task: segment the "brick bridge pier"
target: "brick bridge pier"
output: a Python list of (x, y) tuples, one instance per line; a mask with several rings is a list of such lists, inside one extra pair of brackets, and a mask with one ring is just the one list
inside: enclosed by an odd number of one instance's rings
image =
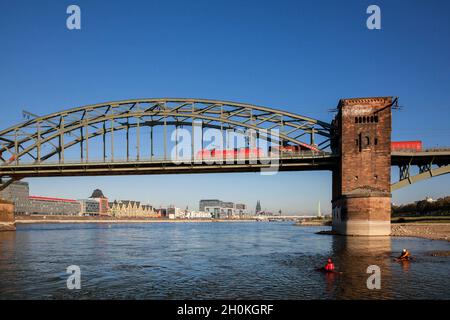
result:
[(0, 231), (14, 231), (15, 229), (14, 205), (13, 203), (0, 199)]
[(341, 154), (338, 162), (332, 173), (332, 229), (337, 233), (345, 235), (380, 236), (390, 235), (391, 201), (390, 173), (391, 167), (391, 97), (343, 99), (338, 104), (338, 113), (333, 121), (334, 127), (333, 149)]

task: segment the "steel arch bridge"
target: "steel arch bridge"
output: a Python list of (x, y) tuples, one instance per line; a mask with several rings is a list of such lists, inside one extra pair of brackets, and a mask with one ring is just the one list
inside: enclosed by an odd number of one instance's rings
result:
[[(251, 145), (249, 138), (253, 135), (260, 140), (281, 145), (299, 146), (305, 151), (296, 156), (280, 156), (278, 160), (278, 171), (307, 170), (334, 170), (340, 156), (331, 147), (335, 132), (332, 124), (285, 111), (249, 104), (215, 100), (183, 98), (152, 98), (108, 102), (69, 109), (44, 116), (35, 116), (22, 123), (0, 131), (0, 179), (9, 178), (6, 182), (0, 180), (0, 191), (12, 182), (27, 177), (58, 176), (80, 176), (136, 174), (200, 173), (217, 172), (251, 172), (270, 167), (271, 159), (262, 157), (259, 162), (248, 158), (245, 162), (217, 164), (195, 159), (195, 150), (192, 150), (190, 161), (174, 159), (169, 154), (170, 142), (168, 129), (190, 127), (193, 146), (196, 133), (195, 128), (200, 127), (199, 136), (203, 137), (204, 128), (218, 130), (225, 141), (229, 132), (241, 134), (246, 137), (247, 146)], [(422, 180), (450, 172), (450, 151), (435, 153), (428, 152), (407, 154), (392, 154), (392, 165), (400, 167), (400, 181), (392, 183), (392, 191)], [(420, 169), (415, 177), (409, 169), (415, 165)], [(205, 148), (203, 138), (200, 147)]]
[[(330, 149), (330, 142), (332, 127), (329, 123), (284, 111), (255, 105), (216, 100), (171, 98), (118, 100), (116, 101), (79, 107), (43, 116), (37, 116), (16, 126), (0, 131), (0, 157), (1, 169), (0, 176), (21, 177), (71, 175), (127, 174), (138, 173), (171, 173), (192, 172), (255, 171), (260, 169), (263, 164), (244, 164), (233, 166), (205, 166), (202, 162), (195, 166), (181, 166), (168, 156), (168, 128), (190, 127), (194, 139), (194, 128), (198, 126), (220, 130), (221, 134), (235, 132), (245, 135), (253, 131), (257, 139), (273, 141), (275, 131), (278, 144), (301, 146), (305, 150), (310, 151), (304, 153), (298, 165), (292, 165), (292, 170), (304, 166), (328, 164), (333, 155)], [(159, 133), (163, 144), (154, 145), (155, 136)], [(126, 150), (126, 154), (118, 155), (117, 149)], [(154, 154), (159, 145), (160, 155)], [(286, 170), (290, 166), (287, 159)], [(149, 132), (144, 134), (146, 128)]]

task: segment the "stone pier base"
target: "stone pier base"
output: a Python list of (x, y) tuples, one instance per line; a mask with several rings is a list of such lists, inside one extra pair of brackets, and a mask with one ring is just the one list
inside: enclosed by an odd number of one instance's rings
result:
[(337, 233), (342, 235), (357, 236), (389, 236), (391, 232), (391, 225), (389, 221), (385, 221), (355, 220), (349, 220), (351, 221), (337, 222), (333, 223), (333, 230)]
[(332, 223), (333, 231), (339, 234), (354, 236), (389, 236), (391, 232), (390, 218), (391, 214), (391, 196), (361, 194), (363, 195), (353, 195), (345, 196), (333, 202), (333, 221)]
[(15, 231), (16, 229), (14, 213), (14, 204), (0, 199), (0, 231)]

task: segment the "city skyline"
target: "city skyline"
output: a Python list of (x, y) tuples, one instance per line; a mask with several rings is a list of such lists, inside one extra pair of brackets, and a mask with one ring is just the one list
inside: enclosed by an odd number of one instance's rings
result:
[[(98, 188), (93, 188), (94, 193), (90, 192), (91, 196), (77, 197), (71, 196), (69, 192), (66, 196), (50, 196), (42, 194), (38, 194), (37, 191), (34, 193), (30, 190), (33, 190), (32, 185), (33, 184), (29, 184), (30, 194), (30, 198), (50, 198), (62, 200), (79, 200), (93, 198), (93, 194), (98, 191), (101, 191), (105, 198), (107, 198), (109, 202), (115, 202), (128, 201), (139, 202), (143, 204), (150, 205), (155, 209), (162, 208), (167, 208), (173, 206), (181, 209), (186, 208), (186, 210), (198, 210), (202, 211), (199, 203), (203, 200), (208, 200), (204, 197), (197, 200), (197, 205), (192, 205), (194, 206), (180, 204), (176, 200), (168, 203), (161, 203), (156, 205), (150, 200), (144, 200), (132, 198), (117, 197), (110, 197), (107, 193), (105, 194), (102, 189)], [(230, 199), (236, 204), (245, 204), (247, 212), (251, 213), (262, 212), (279, 213), (280, 210), (274, 212), (261, 205), (260, 199), (256, 201), (257, 209), (259, 205), (260, 210), (251, 209), (251, 204), (245, 201), (242, 201), (238, 199)], [(294, 214), (307, 215), (300, 212), (291, 213), (287, 212), (287, 215), (296, 215)], [(22, 181), (28, 183), (27, 178)]]
[[(129, 7), (125, 2), (105, 3), (78, 1), (83, 17), (82, 30), (70, 31), (65, 27), (66, 4), (29, 3), (26, 8), (14, 2), (1, 4), (1, 28), (3, 46), (9, 50), (2, 51), (0, 83), (4, 89), (0, 98), (2, 117), (0, 124), (3, 129), (23, 120), (21, 112), (25, 110), (41, 115), (77, 106), (106, 101), (143, 97), (196, 97), (246, 102), (285, 110), (330, 122), (338, 99), (348, 97), (396, 95), (403, 109), (393, 112), (393, 140), (422, 140), (425, 147), (435, 147), (450, 137), (448, 125), (450, 99), (448, 58), (450, 51), (448, 40), (450, 27), (446, 14), (449, 4), (431, 7), (418, 1), (412, 6), (385, 1), (379, 1), (383, 14), (382, 30), (369, 32), (365, 26), (367, 2), (350, 1), (343, 4), (330, 1), (325, 4), (287, 2), (263, 5), (252, 2), (211, 3), (204, 1), (186, 4), (182, 2), (158, 3), (139, 2)], [(94, 186), (109, 191), (113, 198), (135, 198), (161, 205), (173, 202), (178, 207), (193, 206), (202, 198), (241, 199), (252, 208), (258, 199), (264, 199), (263, 207), (271, 211), (315, 213), (318, 200), (324, 212), (331, 212), (331, 172), (295, 172), (266, 177), (256, 174), (224, 174), (75, 178), (55, 178), (29, 179), (32, 193), (53, 196), (83, 198)], [(393, 193), (393, 203), (404, 203), (423, 198), (426, 194), (436, 198), (448, 195), (449, 175), (416, 184)], [(214, 24), (207, 23), (206, 16), (222, 12)]]

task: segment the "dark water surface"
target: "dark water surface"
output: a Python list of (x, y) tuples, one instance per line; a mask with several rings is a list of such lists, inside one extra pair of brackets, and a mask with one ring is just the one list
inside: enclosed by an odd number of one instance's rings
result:
[[(52, 224), (18, 225), (17, 232), (0, 232), (0, 299), (22, 298), (29, 299), (78, 299), (101, 298), (124, 299), (128, 298), (147, 299), (450, 299), (450, 257), (433, 257), (430, 252), (450, 249), (450, 243), (413, 238), (360, 238), (318, 235), (314, 233), (327, 228), (321, 227), (296, 227), (292, 223), (276, 222), (231, 222), (227, 223), (162, 223), (140, 224)], [(71, 265), (78, 265), (81, 269), (81, 290), (67, 290), (66, 283), (68, 276), (65, 269)], [(368, 265), (378, 265), (381, 269), (381, 290), (367, 290), (366, 281), (369, 276), (366, 272)], [(337, 268), (343, 271), (342, 275), (328, 275), (315, 271), (317, 267), (322, 266), (329, 256), (333, 257)], [(404, 246), (411, 250), (416, 260), (407, 264), (393, 263), (393, 257), (399, 253)]]

